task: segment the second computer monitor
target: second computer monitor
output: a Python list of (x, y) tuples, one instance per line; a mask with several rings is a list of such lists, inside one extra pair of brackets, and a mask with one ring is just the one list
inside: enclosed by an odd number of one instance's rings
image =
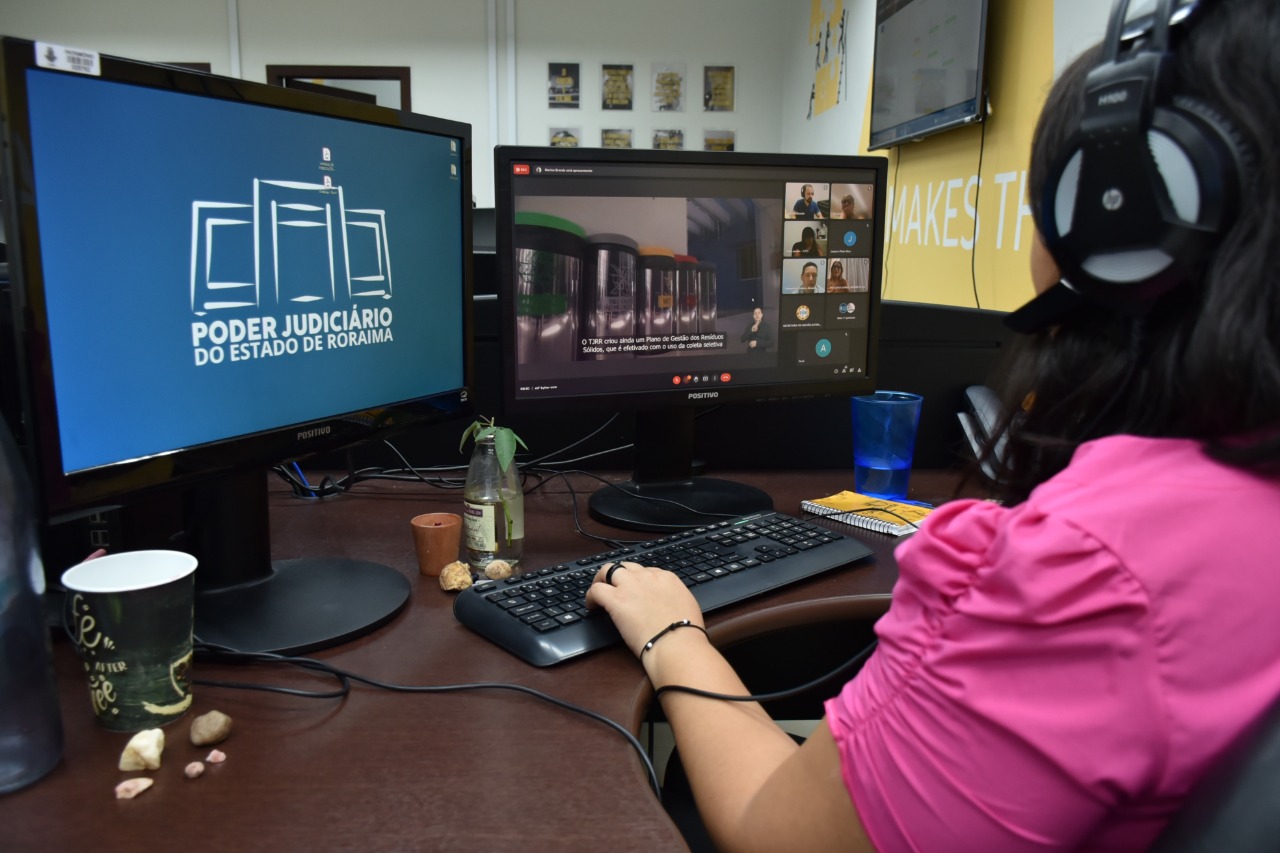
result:
[[(864, 393), (874, 389), (885, 197), (885, 160), (875, 157), (498, 147), (496, 151), (497, 243), (507, 410), (573, 413), (612, 409), (638, 412), (635, 476), (631, 482), (593, 497), (592, 513), (613, 523), (651, 531), (693, 526), (769, 504), (767, 496), (691, 476), (695, 409), (727, 402)], [(802, 431), (793, 436), (759, 436), (760, 441), (805, 440)]]

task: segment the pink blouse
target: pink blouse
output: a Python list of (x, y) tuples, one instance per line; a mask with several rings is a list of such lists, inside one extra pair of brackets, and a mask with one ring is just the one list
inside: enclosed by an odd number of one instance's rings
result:
[(895, 553), (901, 569), (891, 609), (876, 627), (881, 643), (858, 677), (826, 703), (827, 723), (840, 749), (844, 784), (878, 850), (1141, 850), (1154, 839), (1209, 761), (1280, 694), (1280, 479), (1260, 478), (1207, 459), (1195, 441), (1116, 436), (1082, 445), (1069, 466), (1014, 509), (974, 500), (943, 505)]

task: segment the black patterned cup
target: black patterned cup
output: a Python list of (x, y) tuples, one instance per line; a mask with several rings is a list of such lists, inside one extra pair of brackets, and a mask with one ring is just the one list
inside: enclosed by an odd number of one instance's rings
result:
[(193, 649), (194, 571), (198, 562), (194, 556), (176, 551), (151, 550), (119, 553), (87, 561), (65, 571), (61, 580), (66, 589), (65, 626), (84, 664), (93, 710), (99, 722), (111, 730), (133, 732), (163, 726), (180, 718), (191, 705), (192, 695), (188, 675)]

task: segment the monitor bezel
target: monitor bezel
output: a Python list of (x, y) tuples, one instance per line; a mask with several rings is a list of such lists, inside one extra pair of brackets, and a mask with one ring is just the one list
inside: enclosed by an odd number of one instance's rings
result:
[[(680, 151), (652, 149), (594, 149), (515, 146), (495, 146), (496, 257), (503, 371), (502, 403), (506, 413), (637, 411), (667, 408), (700, 408), (728, 403), (757, 402), (863, 394), (875, 391), (878, 357), (878, 335), (886, 222), (888, 160), (880, 155), (839, 155)], [(513, 164), (532, 160), (556, 164), (592, 163), (754, 167), (803, 170), (864, 170), (875, 172), (875, 214), (872, 223), (872, 249), (870, 268), (867, 371), (861, 377), (850, 374), (807, 381), (748, 385), (722, 385), (709, 393), (680, 388), (534, 398), (517, 396), (518, 366), (515, 343), (516, 317), (514, 254)]]
[(186, 487), (250, 468), (267, 467), (383, 437), (416, 426), (469, 414), (473, 372), (472, 327), (472, 137), (470, 124), (212, 74), (100, 54), (100, 78), (109, 81), (377, 125), (459, 140), (462, 273), (461, 313), (464, 347), (461, 386), (413, 399), (390, 401), (379, 407), (295, 423), (69, 473), (63, 470), (45, 303), (33, 167), (30, 157), (31, 132), (25, 72), (40, 67), (36, 60), (37, 43), (7, 36), (0, 43), (0, 117), (3, 121), (4, 158), (0, 165), (8, 241), (12, 334), (6, 359), (13, 363), (19, 411), (4, 413), (32, 465), (44, 521), (55, 523), (168, 487)]

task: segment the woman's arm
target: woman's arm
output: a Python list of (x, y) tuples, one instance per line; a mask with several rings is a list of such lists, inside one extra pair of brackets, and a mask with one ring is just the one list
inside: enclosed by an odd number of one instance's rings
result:
[[(871, 850), (842, 778), (838, 751), (824, 721), (804, 745), (800, 747), (770, 719), (758, 703), (724, 701), (669, 691), (660, 696), (704, 822), (721, 850)], [(685, 618), (702, 625), (698, 605), (678, 577), (667, 571), (629, 563), (614, 573), (612, 584), (597, 583), (588, 591), (587, 604), (608, 609), (629, 648), (638, 654), (655, 687), (677, 684), (730, 695), (747, 695), (746, 687), (698, 628), (684, 627), (666, 633), (647, 651), (641, 651), (647, 641), (669, 625)]]

